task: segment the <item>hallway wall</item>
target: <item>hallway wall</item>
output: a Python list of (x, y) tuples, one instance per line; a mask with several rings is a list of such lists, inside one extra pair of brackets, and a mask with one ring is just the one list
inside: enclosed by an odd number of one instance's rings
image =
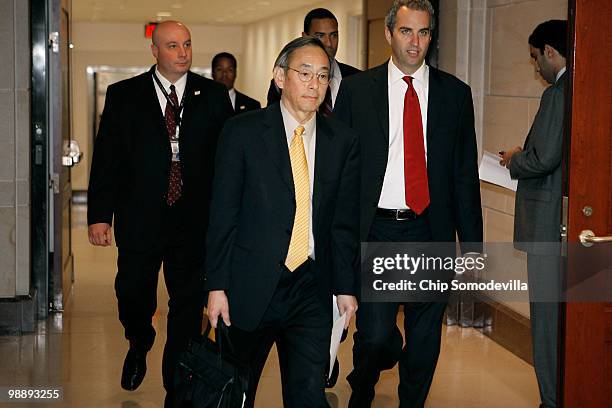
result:
[(0, 0), (0, 49), (4, 51), (0, 63), (0, 292), (0, 298), (12, 298), (29, 294), (30, 278), (30, 79), (30, 61), (31, 55), (29, 25), (29, 1), (17, 0)]

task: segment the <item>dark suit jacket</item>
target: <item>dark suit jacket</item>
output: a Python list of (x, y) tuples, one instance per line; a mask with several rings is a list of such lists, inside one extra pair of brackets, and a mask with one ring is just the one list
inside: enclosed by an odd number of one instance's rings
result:
[(562, 198), (562, 156), (564, 113), (564, 89), (567, 73), (564, 73), (555, 84), (547, 88), (542, 95), (540, 106), (524, 144), (523, 151), (512, 156), (509, 167), (511, 177), (518, 180), (515, 202), (514, 236), (515, 248), (529, 252), (545, 254), (558, 254), (558, 246), (549, 244), (560, 242), (560, 233)]
[[(119, 247), (139, 249), (146, 249), (160, 241), (171, 160), (171, 149), (164, 118), (154, 86), (152, 75), (153, 69), (136, 77), (113, 84), (107, 88), (105, 105), (94, 149), (88, 192), (88, 223), (114, 223), (116, 242)], [(179, 140), (180, 146), (183, 187), (181, 199), (185, 216), (189, 221), (185, 231), (188, 237), (203, 240), (207, 222), (214, 156), (218, 135), (225, 121), (231, 114), (231, 106), (227, 90), (221, 85), (189, 71), (185, 91), (185, 102)]]
[[(454, 76), (430, 67), (427, 128), (427, 169), (430, 195), (429, 220), (434, 242), (454, 242), (457, 234), (461, 243), (477, 243), (473, 245), (461, 244), (464, 251), (482, 252), (483, 230), (477, 160), (477, 147), (475, 135), (473, 106), (470, 88)], [(342, 81), (334, 110), (334, 116), (351, 126), (360, 137), (361, 153), (361, 190), (360, 235), (362, 242), (367, 239), (379, 200), (387, 165), (389, 146), (388, 62), (367, 71), (352, 76)]]
[(236, 94), (234, 114), (238, 114), (253, 110), (262, 108), (260, 102), (236, 90)]
[[(207, 238), (206, 283), (207, 290), (224, 290), (229, 300), (230, 316), (234, 325), (250, 332), (257, 327), (272, 297), (282, 272), (290, 241), (295, 211), (295, 196), (290, 164), (289, 151), (279, 103), (266, 108), (237, 116), (228, 121), (221, 134), (216, 162), (209, 231)], [(315, 245), (314, 269), (318, 291), (324, 310), (332, 312), (332, 294), (355, 294), (356, 272), (353, 265), (358, 251), (358, 184), (359, 170), (357, 138), (340, 122), (317, 115), (314, 192), (313, 199), (313, 230)]]
[[(267, 96), (267, 105), (269, 106), (274, 103), (280, 101), (281, 97), (281, 91), (276, 85), (272, 78), (270, 85)], [(338, 61), (338, 63), (343, 80), (347, 77), (363, 71), (356, 68), (346, 64), (344, 64)]]

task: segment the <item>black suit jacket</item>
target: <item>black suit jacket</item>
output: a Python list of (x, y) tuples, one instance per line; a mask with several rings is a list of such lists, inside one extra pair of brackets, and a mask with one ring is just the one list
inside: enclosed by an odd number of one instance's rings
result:
[[(281, 97), (281, 91), (276, 85), (272, 78), (270, 85), (267, 96), (267, 105), (269, 106), (274, 103), (280, 101)], [(338, 61), (338, 63), (343, 80), (347, 77), (363, 71), (356, 68), (346, 64), (344, 64)]]
[[(217, 153), (209, 230), (207, 238), (206, 284), (207, 290), (224, 290), (229, 299), (230, 317), (239, 328), (250, 331), (258, 326), (274, 292), (282, 272), (290, 241), (295, 211), (295, 199), (288, 146), (279, 103), (266, 108), (237, 116), (228, 121), (222, 132)], [(356, 273), (354, 263), (358, 248), (358, 202), (359, 174), (358, 141), (348, 128), (340, 122), (317, 115), (316, 129), (315, 175), (313, 197), (313, 231), (315, 243), (315, 260), (313, 265), (319, 294), (324, 310), (332, 312), (332, 294), (355, 294)]]
[[(462, 244), (463, 251), (482, 252), (483, 231), (477, 160), (477, 147), (475, 135), (473, 105), (470, 87), (453, 76), (430, 66), (427, 127), (427, 167), (430, 197), (429, 220), (434, 242), (454, 242), (457, 234), (461, 243), (477, 243), (473, 245)], [(361, 185), (360, 238), (365, 241), (369, 233), (380, 196), (387, 164), (389, 147), (388, 63), (381, 65), (342, 81), (334, 110), (334, 116), (351, 126), (360, 137), (361, 151)]]
[(256, 110), (261, 108), (260, 102), (236, 90), (236, 94), (234, 114), (238, 114), (253, 110)]
[[(160, 242), (171, 161), (171, 149), (164, 118), (154, 86), (151, 70), (138, 76), (110, 85), (107, 90), (105, 105), (94, 149), (88, 192), (88, 223), (114, 223), (116, 243), (121, 248), (145, 249)], [(223, 86), (189, 71), (185, 91), (185, 102), (179, 140), (181, 157), (182, 181), (182, 208), (188, 221), (185, 232), (187, 237), (203, 240), (208, 220), (208, 210), (214, 158), (218, 135), (225, 121), (232, 113), (228, 93)]]

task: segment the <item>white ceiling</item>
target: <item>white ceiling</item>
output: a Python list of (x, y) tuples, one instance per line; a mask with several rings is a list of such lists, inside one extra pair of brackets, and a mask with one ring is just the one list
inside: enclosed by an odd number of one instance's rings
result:
[(107, 22), (144, 23), (154, 21), (171, 19), (193, 24), (246, 24), (267, 18), (281, 13), (321, 2), (321, 0), (72, 0), (72, 13), (73, 21), (80, 22)]

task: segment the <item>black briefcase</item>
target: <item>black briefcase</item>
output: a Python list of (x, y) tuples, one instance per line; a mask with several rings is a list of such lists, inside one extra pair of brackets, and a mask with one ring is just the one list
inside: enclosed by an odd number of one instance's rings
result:
[(206, 330), (204, 335), (191, 340), (186, 351), (182, 353), (178, 361), (175, 376), (175, 397), (174, 404), (175, 408), (240, 408), (244, 406), (249, 379), (249, 371), (248, 366), (238, 360), (235, 356), (231, 342), (228, 335), (228, 329), (220, 317), (214, 341), (208, 337), (210, 326)]

